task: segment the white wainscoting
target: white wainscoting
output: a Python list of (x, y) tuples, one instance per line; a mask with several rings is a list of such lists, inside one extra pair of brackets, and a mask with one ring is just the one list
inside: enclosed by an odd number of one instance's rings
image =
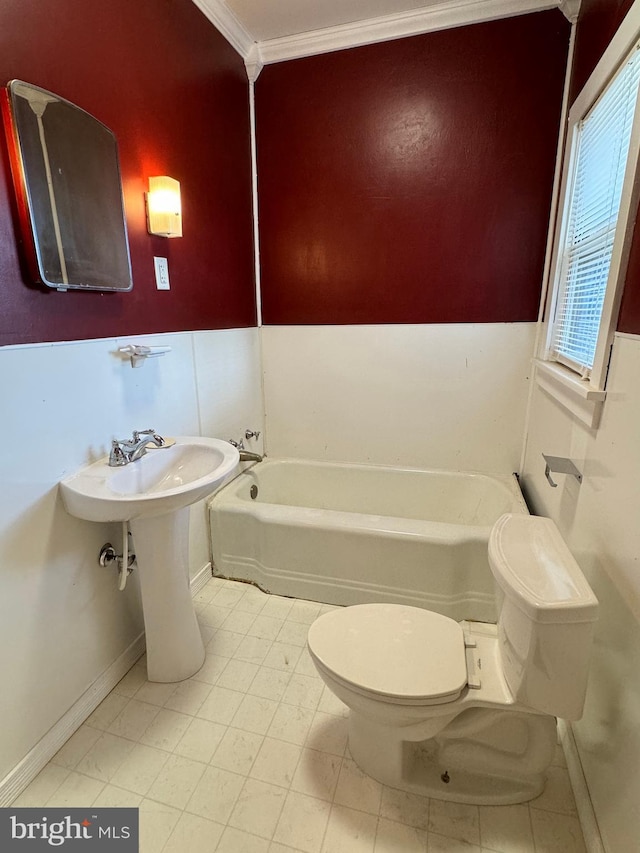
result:
[[(640, 354), (640, 336), (616, 335), (601, 423), (597, 430), (589, 429), (538, 386), (533, 391), (522, 483), (535, 512), (554, 518), (601, 603), (584, 716), (572, 729), (596, 819), (589, 836), (587, 821), (583, 820), (588, 848), (595, 853), (601, 846), (609, 853), (636, 850), (640, 836), (640, 814), (637, 805), (640, 795), (640, 616)], [(544, 476), (542, 453), (571, 457), (584, 475), (581, 486), (572, 476), (554, 475), (559, 487), (551, 488)]]
[[(138, 582), (134, 573), (124, 592), (118, 592), (115, 571), (97, 565), (98, 550), (107, 541), (118, 542), (119, 525), (97, 524), (70, 518), (57, 495), (57, 481), (88, 461), (106, 453), (112, 437), (127, 437), (133, 429), (154, 428), (164, 435), (201, 434), (229, 438), (250, 427), (262, 430), (258, 329), (253, 328), (0, 348), (0, 568), (0, 721), (0, 781), (13, 774), (41, 740), (75, 707), (85, 708), (83, 697), (93, 697), (92, 684), (112, 682), (105, 675), (128, 655), (143, 630)], [(194, 506), (191, 515), (191, 575), (194, 579), (210, 560), (203, 502)], [(129, 343), (170, 346), (171, 352), (134, 369), (115, 354), (119, 346)]]
[(275, 456), (508, 474), (518, 470), (525, 419), (535, 323), (513, 324), (383, 325), (367, 326), (264, 326), (262, 332), (268, 453)]

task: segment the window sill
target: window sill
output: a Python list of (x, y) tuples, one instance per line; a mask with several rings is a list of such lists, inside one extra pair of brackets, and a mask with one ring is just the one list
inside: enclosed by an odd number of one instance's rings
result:
[(606, 394), (604, 390), (593, 389), (588, 380), (580, 379), (576, 374), (558, 363), (534, 359), (536, 383), (571, 413), (590, 428), (594, 430), (598, 427)]

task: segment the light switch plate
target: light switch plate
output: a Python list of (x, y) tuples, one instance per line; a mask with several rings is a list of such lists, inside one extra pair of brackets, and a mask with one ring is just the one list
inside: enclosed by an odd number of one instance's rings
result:
[(168, 262), (167, 258), (154, 256), (154, 261), (156, 284), (158, 290), (170, 290), (170, 285), (168, 269)]

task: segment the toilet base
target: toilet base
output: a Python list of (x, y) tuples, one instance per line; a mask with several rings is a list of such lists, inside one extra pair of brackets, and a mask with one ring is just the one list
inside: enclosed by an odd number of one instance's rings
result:
[(480, 805), (502, 805), (526, 802), (538, 796), (544, 788), (546, 770), (552, 759), (556, 742), (555, 718), (544, 715), (496, 711), (488, 709), (470, 709), (450, 723), (435, 737), (424, 740), (411, 740), (411, 727), (397, 729), (371, 720), (351, 710), (349, 718), (349, 749), (354, 760), (366, 774), (391, 787), (438, 799)]

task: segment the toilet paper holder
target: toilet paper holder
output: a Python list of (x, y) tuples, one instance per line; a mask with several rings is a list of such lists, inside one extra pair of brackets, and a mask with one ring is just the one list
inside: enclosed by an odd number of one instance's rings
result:
[(579, 484), (582, 482), (583, 476), (573, 461), (568, 458), (548, 455), (543, 453), (542, 455), (545, 461), (545, 476), (551, 487), (556, 488), (558, 484), (551, 479), (551, 474), (556, 473), (567, 474), (575, 477)]

